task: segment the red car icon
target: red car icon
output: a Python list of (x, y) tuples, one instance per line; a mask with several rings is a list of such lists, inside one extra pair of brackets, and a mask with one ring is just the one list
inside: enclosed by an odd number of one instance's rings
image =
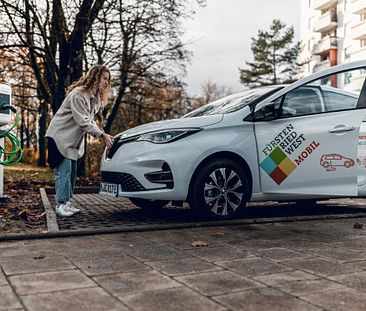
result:
[(355, 164), (354, 160), (343, 156), (339, 154), (326, 154), (322, 156), (320, 160), (320, 165), (324, 167), (327, 171), (334, 171), (336, 170), (335, 166), (342, 166), (346, 168), (350, 168), (351, 167)]

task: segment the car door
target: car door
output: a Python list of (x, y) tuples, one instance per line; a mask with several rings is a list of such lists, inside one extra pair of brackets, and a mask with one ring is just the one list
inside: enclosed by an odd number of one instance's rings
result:
[[(265, 106), (256, 109), (254, 127), (257, 144), (261, 189), (263, 193), (271, 193), (273, 198), (285, 198), (297, 199), (313, 197), (357, 196), (357, 152), (360, 126), (366, 112), (366, 96), (363, 72), (359, 69), (355, 69), (320, 77), (291, 90)], [(345, 161), (338, 161), (337, 166), (327, 167), (324, 159), (334, 157), (335, 153)], [(338, 96), (331, 96), (332, 92)]]

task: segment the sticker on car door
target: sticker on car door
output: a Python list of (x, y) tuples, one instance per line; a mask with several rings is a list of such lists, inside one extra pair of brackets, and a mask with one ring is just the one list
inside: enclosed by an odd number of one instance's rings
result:
[(320, 144), (316, 141), (312, 141), (305, 146), (306, 140), (305, 135), (295, 130), (294, 126), (292, 124), (288, 124), (280, 133), (276, 135), (272, 141), (265, 145), (265, 148), (261, 150), (265, 156), (264, 160), (260, 164), (261, 167), (271, 178), (275, 182), (279, 185), (300, 165), (307, 159)]

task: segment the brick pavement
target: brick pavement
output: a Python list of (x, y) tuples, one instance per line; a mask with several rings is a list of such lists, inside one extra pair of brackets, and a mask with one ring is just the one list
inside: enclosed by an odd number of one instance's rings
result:
[[(112, 234), (92, 236), (10, 242), (0, 242), (0, 310), (137, 310), (175, 310), (348, 310), (366, 310), (366, 229), (353, 229), (354, 222), (363, 223), (363, 218), (282, 223), (254, 224)], [(191, 241), (202, 240), (208, 243), (208, 247), (192, 247)]]

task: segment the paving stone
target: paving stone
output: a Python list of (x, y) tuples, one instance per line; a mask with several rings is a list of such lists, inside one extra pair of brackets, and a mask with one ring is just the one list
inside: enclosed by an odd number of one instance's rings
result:
[(109, 292), (116, 296), (117, 295), (125, 295), (137, 292), (150, 290), (165, 289), (178, 286), (182, 286), (181, 285), (169, 277), (165, 276), (158, 272), (153, 270), (147, 271), (141, 271), (130, 273), (122, 273), (111, 275), (94, 277), (94, 280)]
[(247, 251), (227, 246), (221, 246), (219, 247), (210, 247), (200, 248), (189, 250), (187, 250), (187, 252), (193, 255), (211, 262), (222, 261), (234, 259), (239, 259), (248, 257), (253, 256)]
[(245, 290), (250, 288), (263, 287), (263, 285), (259, 283), (237, 274), (229, 271), (216, 271), (218, 272), (202, 273), (197, 274), (175, 277), (175, 279), (193, 289), (198, 291), (203, 294), (209, 296), (217, 295), (235, 292)]
[(257, 251), (255, 250), (252, 251), (253, 254), (259, 257), (262, 257), (270, 259), (274, 261), (279, 261), (277, 262), (288, 260), (292, 260), (300, 258), (304, 258), (311, 257), (311, 255), (304, 253), (284, 248), (276, 247), (278, 248), (271, 248)]
[[(366, 261), (360, 261), (358, 262), (357, 262), (346, 264), (347, 265), (353, 266), (358, 268), (362, 270), (366, 270)], [(365, 256), (366, 258), (366, 255)]]
[(75, 270), (68, 270), (66, 271), (58, 271), (39, 273), (21, 275), (11, 276), (9, 277), (9, 281), (14, 287), (17, 293), (21, 295), (54, 291), (80, 288), (91, 287), (95, 286), (94, 282), (79, 271)]
[(221, 270), (222, 268), (200, 259), (192, 257), (187, 257), (189, 258), (185, 258), (166, 260), (149, 262), (145, 262), (145, 264), (150, 266), (157, 270), (158, 270), (170, 276), (180, 275), (181, 274), (194, 273), (206, 271), (210, 271)]
[(9, 246), (7, 247), (2, 247), (0, 250), (0, 264), (3, 260), (7, 260), (8, 257), (19, 256), (31, 256), (36, 255), (36, 251), (29, 250), (28, 248), (25, 248), (21, 246)]
[(177, 287), (175, 288), (170, 288), (162, 290), (147, 291), (142, 293), (138, 293), (131, 295), (118, 297), (129, 307), (135, 311), (162, 311), (160, 310), (169, 311), (186, 311), (190, 310), (209, 311), (223, 311), (227, 309), (209, 299), (196, 293), (193, 291), (183, 287)]
[(301, 259), (297, 260), (282, 262), (290, 267), (297, 269), (305, 270), (312, 273), (322, 276), (328, 276), (346, 273), (351, 272), (359, 271), (360, 269), (354, 266), (347, 265), (326, 260), (320, 259)]
[(265, 275), (253, 277), (254, 280), (261, 282), (267, 285), (274, 285), (289, 282), (293, 282), (302, 280), (315, 279), (319, 277), (302, 271), (287, 271), (289, 272), (284, 272)]
[(122, 249), (112, 248), (107, 248), (95, 249), (92, 247), (88, 248), (84, 248), (80, 247), (76, 248), (65, 251), (59, 254), (61, 254), (70, 260), (74, 260), (91, 259), (89, 258), (98, 259), (103, 258), (111, 256), (122, 256), (126, 255), (124, 251)]
[(262, 240), (252, 239), (246, 239), (241, 236), (234, 236), (226, 243), (229, 245), (235, 245), (235, 247), (244, 250), (252, 250), (265, 249), (273, 247), (270, 242)]
[(355, 251), (362, 252), (364, 252), (366, 247), (366, 240), (363, 238), (357, 237), (357, 239), (355, 240), (349, 240), (341, 242), (329, 243), (329, 246), (334, 247), (338, 247), (338, 248), (347, 250), (348, 249)]
[(74, 264), (81, 270), (86, 274), (92, 276), (115, 273), (136, 271), (149, 269), (146, 265), (128, 256), (123, 255), (121, 256), (109, 256), (102, 258), (78, 259), (72, 259), (73, 264)]
[(8, 310), (18, 308), (22, 308), (22, 306), (18, 300), (18, 299), (13, 291), (10, 286), (0, 286), (0, 310)]
[(124, 250), (125, 253), (129, 255), (142, 261), (151, 261), (164, 259), (181, 258), (188, 257), (185, 253), (172, 247), (159, 243), (146, 243), (146, 241), (144, 245), (128, 245)]
[(313, 237), (308, 239), (293, 239), (286, 241), (286, 243), (281, 246), (289, 249), (296, 250), (302, 252), (306, 252), (312, 249), (317, 248), (327, 247), (327, 243), (316, 241), (313, 240), (314, 234)]
[(363, 272), (360, 272), (345, 274), (329, 277), (329, 279), (336, 281), (349, 287), (351, 287), (361, 291), (366, 291), (366, 271), (361, 271)]
[(206, 234), (206, 228), (202, 228), (204, 232), (197, 232), (197, 233), (185, 230), (178, 230), (180, 231), (174, 230), (173, 232), (167, 231), (166, 233), (162, 232), (156, 232), (151, 235), (151, 237), (154, 241), (166, 244), (178, 249), (183, 250), (197, 249), (198, 248), (191, 245), (192, 242), (198, 240), (202, 240), (207, 243), (209, 248), (214, 247), (223, 246), (225, 242), (221, 239), (211, 237)]
[(37, 294), (22, 296), (21, 298), (28, 311), (37, 311), (41, 310), (46, 311), (55, 311), (53, 310), (62, 311), (112, 311), (127, 311), (128, 309), (120, 302), (101, 288), (93, 287), (93, 288), (69, 290), (67, 291), (60, 291), (49, 293)]
[(252, 275), (252, 276), (264, 274), (280, 272), (292, 270), (291, 268), (287, 267), (271, 261), (265, 259), (254, 257), (256, 258), (251, 258), (235, 260), (218, 262), (216, 264), (225, 268), (236, 272), (243, 275)]
[(43, 256), (55, 255), (55, 252), (50, 248), (50, 244), (46, 241), (38, 242), (40, 241), (20, 241), (17, 243), (0, 243), (0, 264), (4, 260), (8, 260), (8, 257), (21, 256), (36, 256), (45, 255)]
[(315, 280), (301, 280), (296, 282), (292, 282), (273, 285), (278, 289), (285, 292), (295, 296), (308, 295), (308, 294), (337, 289), (345, 287), (337, 283), (323, 279), (319, 279)]
[(5, 260), (1, 264), (6, 275), (22, 274), (29, 273), (42, 272), (58, 270), (74, 269), (76, 267), (63, 257), (59, 256), (55, 257), (41, 256), (14, 256)]
[(0, 267), (0, 286), (4, 285), (8, 285), (8, 283), (3, 272), (2, 271)]
[(275, 289), (266, 287), (266, 288), (253, 289), (241, 292), (218, 296), (213, 297), (213, 299), (227, 307), (231, 310), (238, 311), (246, 310), (247, 311), (269, 311), (267, 310), (276, 311), (292, 310), (301, 311), (311, 311), (320, 310), (320, 309), (308, 303)]
[(324, 292), (303, 296), (301, 296), (302, 299), (319, 306), (328, 310), (346, 311), (353, 310), (366, 310), (366, 293), (360, 292), (354, 289), (348, 288), (339, 289), (325, 292)]
[(333, 247), (323, 247), (325, 248), (313, 249), (309, 249), (308, 253), (323, 257), (330, 259), (332, 259), (343, 262), (349, 262), (358, 261), (366, 258), (364, 254), (358, 252), (350, 249), (345, 249)]

